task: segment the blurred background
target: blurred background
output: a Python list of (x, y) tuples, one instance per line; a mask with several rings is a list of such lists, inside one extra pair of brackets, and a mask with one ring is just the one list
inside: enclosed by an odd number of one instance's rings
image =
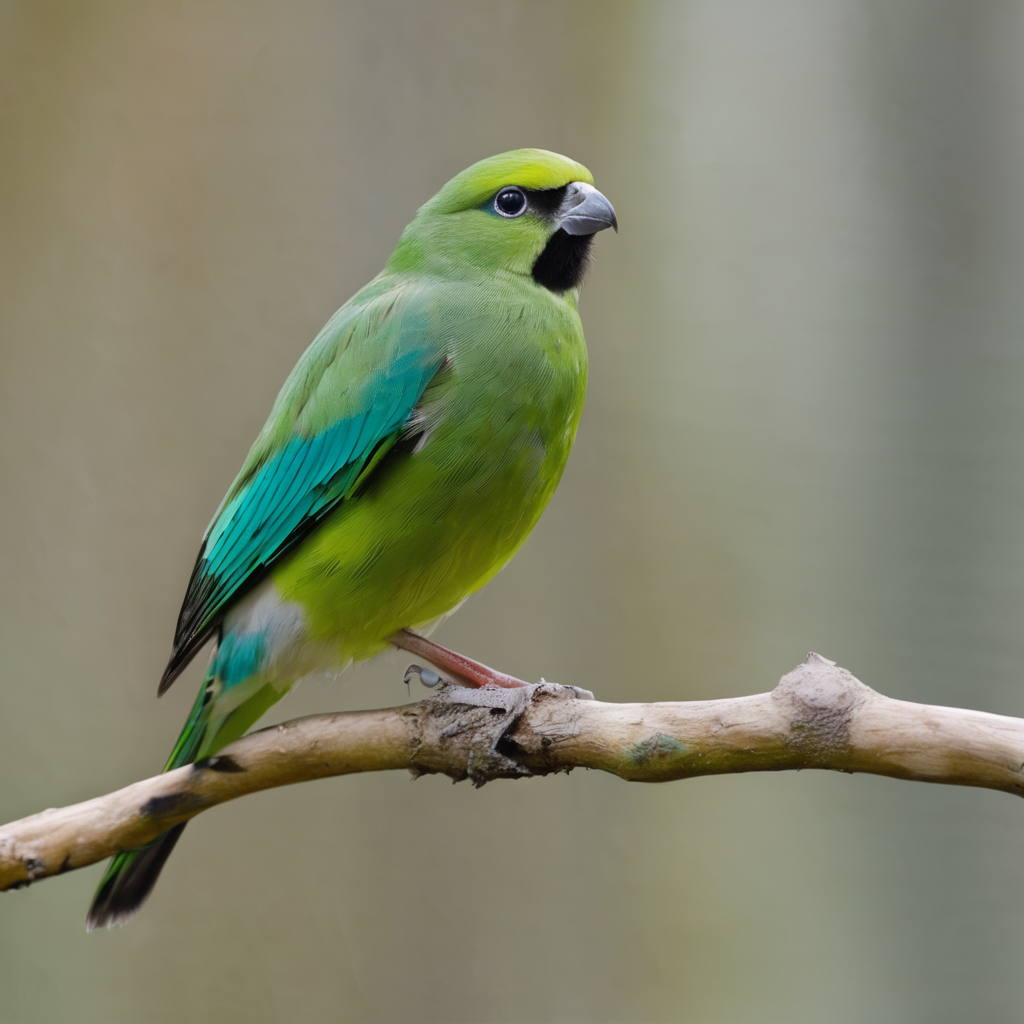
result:
[[(148, 776), (161, 766), (192, 700), (204, 659), (158, 704), (154, 694), (200, 537), (293, 363), (333, 310), (379, 270), (415, 209), (471, 161), (517, 146), (551, 147), (587, 164), (619, 213), (621, 235), (603, 234), (581, 307), (591, 355), (590, 391), (575, 452), (554, 502), (518, 558), (438, 633), (440, 641), (518, 675), (586, 686), (611, 701), (702, 699), (765, 691), (814, 648), (890, 696), (1024, 716), (1024, 4), (953, 0), (780, 0), (405, 2), (2, 1), (0, 33), (0, 820), (84, 799)], [(86, 936), (82, 922), (100, 866), (0, 897), (0, 1022), (677, 1022), (689, 1024), (1018, 1021), (1024, 1016), (1024, 806), (1003, 794), (814, 772), (726, 777), (647, 787), (579, 772), (481, 789), (397, 773), (335, 779), (257, 795), (202, 815), (188, 830), (145, 912), (128, 929)], [(307, 679), (267, 720), (407, 701), (399, 654), (326, 682)]]

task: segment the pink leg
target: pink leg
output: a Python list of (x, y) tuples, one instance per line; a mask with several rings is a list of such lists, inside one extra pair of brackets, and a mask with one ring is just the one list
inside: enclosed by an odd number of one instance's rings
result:
[(402, 629), (391, 637), (390, 641), (394, 646), (420, 656), (456, 678), (455, 681), (473, 687), (480, 687), (490, 684), (509, 688), (525, 686), (529, 684), (512, 676), (499, 672), (439, 645), (406, 629)]

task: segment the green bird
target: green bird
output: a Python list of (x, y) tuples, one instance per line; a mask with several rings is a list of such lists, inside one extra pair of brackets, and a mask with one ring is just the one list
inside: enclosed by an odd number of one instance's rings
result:
[[(614, 211), (584, 166), (550, 151), (523, 148), (480, 161), (456, 176), (417, 212), (381, 273), (337, 311), (306, 351), (282, 387), (262, 431), (206, 531), (178, 620), (172, 653), (158, 690), (163, 694), (207, 640), (215, 641), (206, 677), (164, 772), (210, 757), (244, 733), (302, 677), (321, 669), (336, 671), (394, 645), (418, 653), (463, 685), (519, 685), (519, 681), (430, 642), (425, 635), (496, 574), (524, 542), (555, 490), (568, 458), (584, 401), (588, 360), (576, 302), (596, 232), (618, 225)], [(88, 913), (87, 928), (125, 924), (143, 906), (184, 827), (183, 822), (141, 850), (124, 851), (113, 858)], [(413, 665), (428, 682), (436, 675)]]

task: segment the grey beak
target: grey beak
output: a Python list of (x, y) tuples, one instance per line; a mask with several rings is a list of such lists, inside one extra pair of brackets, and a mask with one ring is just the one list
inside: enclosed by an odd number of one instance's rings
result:
[(560, 228), (570, 235), (589, 235), (611, 227), (617, 232), (617, 218), (613, 207), (604, 195), (593, 186), (583, 182), (574, 182), (569, 185), (568, 191), (560, 212)]

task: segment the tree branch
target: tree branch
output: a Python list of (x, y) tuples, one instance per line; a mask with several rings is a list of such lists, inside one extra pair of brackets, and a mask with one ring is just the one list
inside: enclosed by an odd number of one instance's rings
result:
[(97, 862), (119, 851), (142, 846), (166, 830), (214, 805), (263, 789), (347, 773), (406, 768), (415, 774), (440, 773), (480, 785), (493, 779), (535, 776), (580, 767), (599, 769), (631, 781), (657, 782), (715, 774), (814, 768), (869, 773), (913, 780), (983, 787), (1024, 795), (1024, 719), (894, 700), (877, 693), (825, 658), (813, 653), (768, 693), (722, 700), (642, 704), (614, 704), (595, 701), (589, 691), (543, 683), (518, 689), (444, 687), (418, 703), (383, 710), (329, 714), (298, 719), (245, 736), (214, 758), (151, 778), (98, 798), (64, 808), (48, 810), (0, 827), (0, 891)]

